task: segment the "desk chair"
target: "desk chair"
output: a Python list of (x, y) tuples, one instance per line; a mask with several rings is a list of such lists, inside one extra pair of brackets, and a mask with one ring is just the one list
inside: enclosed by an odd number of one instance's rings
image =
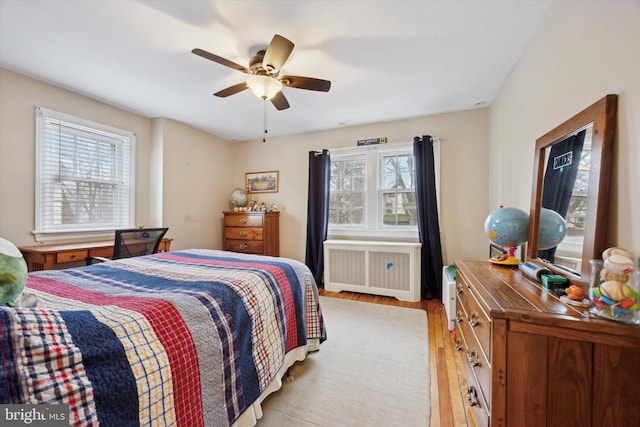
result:
[[(112, 260), (114, 260), (157, 253), (160, 244), (164, 236), (169, 228), (132, 228), (130, 229), (123, 229), (115, 230), (115, 240)], [(111, 260), (109, 258), (92, 256), (86, 258), (86, 265), (92, 265), (94, 260), (102, 262)]]

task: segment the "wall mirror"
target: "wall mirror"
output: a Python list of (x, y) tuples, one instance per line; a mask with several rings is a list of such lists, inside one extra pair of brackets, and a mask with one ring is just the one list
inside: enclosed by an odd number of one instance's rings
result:
[[(589, 259), (600, 258), (605, 244), (608, 213), (608, 201), (616, 123), (617, 95), (608, 95), (603, 98), (536, 140), (534, 166), (534, 172), (527, 253), (527, 259), (540, 263), (555, 273), (564, 275), (573, 281), (588, 283), (590, 274)], [(568, 232), (566, 238), (558, 247), (550, 250), (539, 250), (538, 232), (540, 224), (540, 213), (543, 206), (556, 211), (566, 218)]]

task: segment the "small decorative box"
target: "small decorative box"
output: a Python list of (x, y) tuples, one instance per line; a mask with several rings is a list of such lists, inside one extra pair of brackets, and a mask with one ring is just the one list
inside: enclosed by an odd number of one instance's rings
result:
[(542, 283), (543, 288), (547, 290), (552, 291), (556, 289), (565, 289), (568, 285), (568, 281), (565, 277), (558, 275), (541, 275)]

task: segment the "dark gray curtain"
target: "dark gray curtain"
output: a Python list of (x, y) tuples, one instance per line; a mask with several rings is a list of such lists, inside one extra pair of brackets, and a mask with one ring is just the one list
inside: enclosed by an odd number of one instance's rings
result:
[(440, 235), (435, 177), (435, 166), (432, 136), (427, 135), (422, 137), (414, 137), (413, 148), (416, 178), (416, 197), (419, 237), (422, 244), (421, 257), (421, 290), (422, 298), (429, 299), (441, 299), (442, 279), (442, 270), (443, 266)]
[(309, 152), (308, 204), (306, 252), (305, 263), (311, 271), (319, 287), (324, 287), (323, 280), (324, 264), (323, 243), (327, 236), (329, 208), (329, 190), (330, 168), (330, 158), (329, 151), (325, 149), (321, 153), (314, 151)]
[[(542, 202), (542, 207), (555, 211), (565, 218), (567, 214), (578, 172), (586, 130), (584, 130), (559, 142), (553, 144), (551, 148), (544, 176)], [(555, 257), (556, 247), (538, 252), (538, 257), (554, 263)]]

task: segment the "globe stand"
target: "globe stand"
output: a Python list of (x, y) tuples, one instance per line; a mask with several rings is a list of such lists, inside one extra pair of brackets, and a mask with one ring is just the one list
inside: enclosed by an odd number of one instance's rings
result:
[(506, 249), (508, 249), (508, 254), (501, 254), (493, 257), (489, 259), (489, 262), (493, 264), (509, 266), (517, 266), (520, 264), (520, 260), (514, 255), (517, 249), (517, 246), (510, 246)]

